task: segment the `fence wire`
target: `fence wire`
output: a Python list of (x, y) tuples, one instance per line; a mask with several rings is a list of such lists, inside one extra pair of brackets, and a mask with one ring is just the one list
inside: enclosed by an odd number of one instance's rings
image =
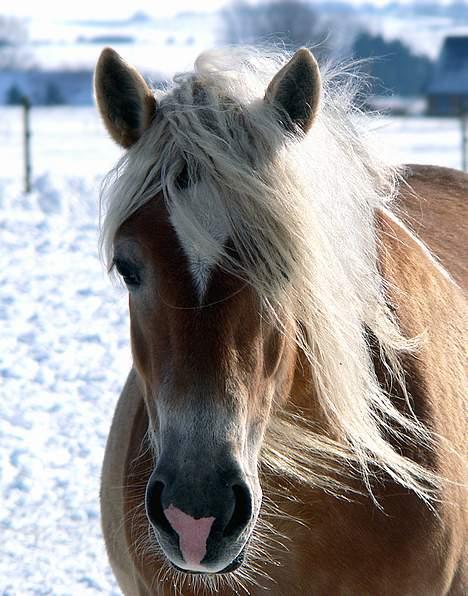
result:
[[(78, 176), (101, 177), (115, 164), (121, 152), (106, 132), (94, 107), (61, 107), (57, 108), (31, 108), (31, 142), (32, 182), (34, 187), (34, 179), (46, 173), (70, 177)], [(460, 120), (416, 117), (384, 117), (375, 122), (375, 133), (380, 141), (378, 147), (392, 163), (427, 163), (463, 169), (462, 146), (462, 129)], [(1, 107), (0, 112), (0, 178), (21, 182), (24, 177), (24, 137), (22, 107)]]

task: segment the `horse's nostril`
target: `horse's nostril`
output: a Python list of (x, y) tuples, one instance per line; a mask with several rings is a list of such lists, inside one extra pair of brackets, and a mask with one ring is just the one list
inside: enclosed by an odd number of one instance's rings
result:
[(230, 520), (224, 529), (223, 534), (224, 537), (232, 537), (241, 532), (249, 522), (252, 514), (252, 502), (250, 493), (246, 485), (233, 485), (232, 489), (234, 493), (235, 503), (234, 510)]
[(160, 481), (150, 482), (147, 489), (146, 496), (146, 508), (148, 517), (152, 524), (161, 530), (167, 533), (173, 534), (174, 530), (165, 516), (162, 505), (162, 493), (164, 489), (164, 483)]

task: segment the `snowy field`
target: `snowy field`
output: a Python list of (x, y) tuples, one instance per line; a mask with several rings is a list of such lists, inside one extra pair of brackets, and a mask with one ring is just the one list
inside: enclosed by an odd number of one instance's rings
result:
[[(111, 286), (97, 257), (97, 205), (99, 180), (119, 156), (119, 150), (109, 141), (92, 109), (37, 109), (32, 112), (34, 190), (28, 197), (21, 193), (22, 159), (20, 110), (0, 109), (0, 570), (0, 595), (58, 595), (119, 594), (106, 560), (99, 522), (98, 494), (99, 476), (105, 441), (115, 402), (129, 367), (128, 323), (125, 291)], [(394, 162), (419, 162), (461, 167), (459, 123), (449, 120), (393, 119), (377, 122), (381, 150)]]

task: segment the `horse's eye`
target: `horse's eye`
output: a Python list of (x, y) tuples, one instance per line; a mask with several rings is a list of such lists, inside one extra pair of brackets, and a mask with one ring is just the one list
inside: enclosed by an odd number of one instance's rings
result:
[(182, 169), (178, 175), (175, 182), (176, 182), (176, 186), (178, 190), (182, 190), (186, 189), (189, 185), (190, 180), (188, 168), (187, 164), (184, 164), (183, 168)]
[(118, 272), (121, 276), (127, 286), (134, 288), (140, 285), (141, 281), (140, 273), (136, 265), (120, 259), (116, 259), (114, 263)]

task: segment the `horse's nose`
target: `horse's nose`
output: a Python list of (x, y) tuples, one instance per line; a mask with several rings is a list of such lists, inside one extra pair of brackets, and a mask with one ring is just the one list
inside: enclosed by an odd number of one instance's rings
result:
[(252, 513), (252, 499), (251, 494), (246, 484), (244, 482), (232, 485), (232, 490), (234, 501), (234, 507), (231, 517), (226, 525), (222, 529), (223, 537), (228, 538), (236, 538), (242, 531), (251, 519)]
[[(166, 538), (174, 540), (177, 535), (180, 552), (187, 565), (199, 565), (206, 555), (208, 548), (208, 540), (214, 542), (235, 540), (247, 526), (252, 516), (252, 499), (250, 491), (246, 483), (239, 479), (235, 484), (220, 486), (216, 491), (211, 483), (212, 496), (196, 489), (192, 490), (187, 485), (171, 487), (155, 473), (150, 480), (146, 493), (146, 508), (148, 517), (154, 528)], [(197, 494), (203, 503), (197, 502)]]
[(163, 511), (170, 524), (179, 537), (179, 547), (185, 562), (189, 565), (199, 565), (206, 555), (207, 547), (207, 542), (215, 517), (205, 517), (198, 519), (193, 517), (174, 506), (171, 505)]
[(162, 481), (151, 478), (146, 490), (146, 510), (148, 518), (154, 527), (161, 531), (171, 534), (173, 533), (173, 529), (164, 513), (162, 503), (162, 494), (165, 486)]

